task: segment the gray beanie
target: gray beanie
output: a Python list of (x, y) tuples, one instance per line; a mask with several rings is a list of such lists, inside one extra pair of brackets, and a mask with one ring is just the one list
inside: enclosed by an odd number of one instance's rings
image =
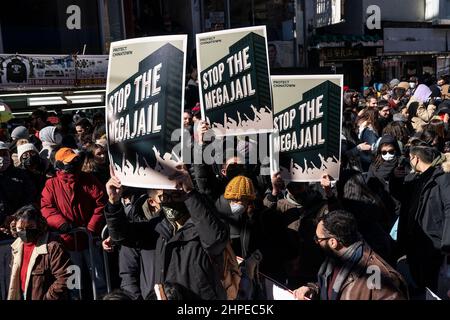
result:
[(23, 126), (18, 126), (13, 130), (11, 134), (11, 138), (14, 140), (24, 139), (28, 139), (29, 137), (29, 133), (27, 128)]
[(397, 79), (394, 79), (390, 81), (389, 85), (391, 89), (393, 89), (401, 82)]

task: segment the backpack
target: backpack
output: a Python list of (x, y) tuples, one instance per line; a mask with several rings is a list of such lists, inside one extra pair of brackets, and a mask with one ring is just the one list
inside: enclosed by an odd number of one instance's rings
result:
[(211, 256), (210, 259), (214, 266), (222, 284), (226, 292), (227, 300), (235, 300), (238, 294), (241, 277), (241, 273), (238, 262), (230, 241), (229, 240), (222, 254), (213, 258)]

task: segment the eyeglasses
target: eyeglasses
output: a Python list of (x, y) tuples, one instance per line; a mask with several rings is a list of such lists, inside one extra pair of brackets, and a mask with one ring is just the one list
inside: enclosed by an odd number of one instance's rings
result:
[(335, 238), (333, 237), (328, 237), (320, 238), (316, 235), (314, 235), (314, 241), (318, 244), (322, 241), (332, 239), (330, 238)]
[(388, 154), (393, 155), (395, 154), (395, 151), (393, 150), (388, 150), (386, 151), (381, 151), (381, 154), (384, 155)]

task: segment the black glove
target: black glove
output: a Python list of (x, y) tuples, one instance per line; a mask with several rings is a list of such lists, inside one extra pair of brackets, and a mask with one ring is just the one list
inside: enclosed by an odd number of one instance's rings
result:
[(63, 224), (59, 227), (59, 231), (62, 233), (66, 233), (70, 232), (71, 228), (72, 230), (72, 225), (69, 223), (65, 223)]

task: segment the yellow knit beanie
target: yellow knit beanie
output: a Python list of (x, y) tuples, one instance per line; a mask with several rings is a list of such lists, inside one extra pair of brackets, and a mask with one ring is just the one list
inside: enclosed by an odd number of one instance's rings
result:
[(224, 198), (228, 200), (235, 200), (239, 201), (244, 200), (256, 200), (256, 195), (252, 181), (248, 178), (244, 176), (236, 176), (229, 182), (225, 189)]

